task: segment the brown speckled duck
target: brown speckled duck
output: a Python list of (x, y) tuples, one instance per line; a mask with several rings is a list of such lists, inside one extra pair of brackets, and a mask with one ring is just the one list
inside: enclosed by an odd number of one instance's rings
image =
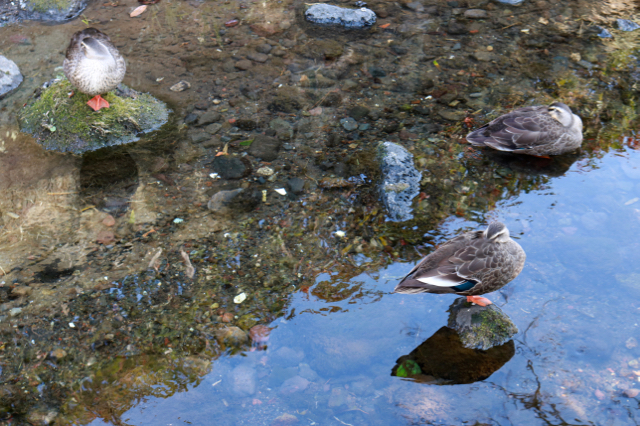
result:
[(467, 301), (483, 306), (491, 304), (489, 300), (479, 296), (499, 289), (514, 279), (522, 270), (525, 262), (526, 254), (519, 244), (511, 239), (508, 228), (502, 222), (493, 222), (483, 231), (467, 232), (450, 240), (420, 261), (396, 287), (393, 292), (412, 294), (425, 292), (442, 294), (451, 293), (467, 296)]
[(567, 105), (559, 102), (555, 102), (548, 106), (536, 106), (517, 109), (494, 120), (480, 128), (468, 134), (466, 138), (469, 143), (478, 146), (487, 146), (497, 150), (543, 157), (562, 154), (575, 150), (581, 146), (583, 140), (581, 119), (573, 113)]
[(100, 96), (114, 89), (123, 80), (126, 70), (125, 61), (107, 35), (94, 28), (88, 28), (74, 34), (71, 39), (63, 65), (64, 72), (69, 81), (81, 92), (95, 97), (86, 103), (96, 111), (102, 108), (109, 108), (109, 103)]

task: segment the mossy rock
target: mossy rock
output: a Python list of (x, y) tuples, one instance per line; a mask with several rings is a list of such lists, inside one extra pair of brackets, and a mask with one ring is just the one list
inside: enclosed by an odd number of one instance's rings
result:
[(471, 349), (475, 349), (486, 350), (495, 346), (499, 346), (504, 344), (512, 338), (519, 330), (506, 314), (505, 314), (494, 304), (489, 305), (484, 307), (466, 302), (466, 298), (457, 298), (449, 309), (448, 327), (457, 331), (464, 347)]
[(22, 131), (33, 135), (37, 142), (47, 150), (79, 154), (110, 146), (125, 144), (139, 140), (140, 135), (157, 130), (167, 122), (170, 111), (165, 104), (148, 94), (137, 92), (123, 85), (103, 96), (110, 104), (109, 108), (93, 111), (86, 103), (91, 97), (74, 89), (66, 78), (59, 78), (51, 81), (43, 88), (37, 90), (19, 114), (19, 122)]

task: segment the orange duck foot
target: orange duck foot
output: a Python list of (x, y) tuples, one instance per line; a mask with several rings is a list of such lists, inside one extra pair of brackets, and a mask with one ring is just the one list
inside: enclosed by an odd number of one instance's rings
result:
[(95, 111), (97, 111), (103, 108), (107, 108), (110, 106), (108, 102), (99, 95), (98, 95), (93, 98), (86, 103)]
[(472, 303), (474, 303), (480, 306), (486, 306), (492, 304), (492, 303), (489, 299), (478, 296), (467, 296), (467, 302)]

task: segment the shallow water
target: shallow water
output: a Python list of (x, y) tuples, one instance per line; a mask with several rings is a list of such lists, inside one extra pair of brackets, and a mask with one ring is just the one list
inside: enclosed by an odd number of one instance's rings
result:
[[(28, 23), (0, 28), (0, 53), (17, 62), (26, 78), (21, 88), (0, 102), (0, 356), (0, 424), (336, 424), (572, 424), (637, 425), (640, 358), (636, 294), (640, 292), (637, 239), (640, 216), (640, 154), (636, 151), (637, 81), (636, 35), (611, 29), (615, 40), (599, 40), (591, 24), (610, 26), (615, 17), (632, 17), (636, 7), (626, 2), (529, 2), (517, 7), (484, 2), (426, 4), (369, 2), (381, 17), (373, 29), (357, 33), (314, 28), (300, 19), (301, 3), (288, 1), (228, 2), (163, 0), (138, 18), (128, 18), (137, 1), (92, 2), (81, 18), (56, 26)], [(481, 229), (494, 218), (503, 221), (528, 254), (525, 269), (511, 284), (489, 296), (521, 330), (494, 364), (460, 366), (460, 384), (424, 373), (417, 381), (391, 375), (397, 360), (420, 347), (445, 326), (454, 296), (391, 294), (396, 283), (434, 246), (466, 230)], [(33, 91), (59, 71), (69, 36), (90, 24), (108, 33), (129, 62), (125, 84), (163, 99), (175, 112), (166, 128), (138, 143), (79, 156), (46, 152), (15, 125), (16, 114)], [(549, 103), (561, 99), (584, 118), (586, 139), (581, 153), (551, 159), (517, 158), (469, 148), (462, 139), (468, 130), (517, 106)], [(375, 148), (380, 140), (396, 141), (410, 151), (423, 178), (411, 222), (388, 222), (378, 193)], [(213, 160), (226, 148), (231, 156), (248, 168), (242, 179), (213, 179)], [(283, 144), (274, 161), (259, 161), (245, 143), (264, 133), (274, 134)], [(211, 213), (206, 205), (215, 192), (243, 188), (245, 197), (226, 213)], [(358, 105), (371, 110), (358, 120), (359, 130), (347, 132), (340, 123)], [(220, 114), (218, 130), (197, 126), (189, 115), (202, 116), (207, 109)], [(451, 22), (473, 6), (489, 11), (487, 20), (457, 19), (463, 29), (452, 30)], [(300, 195), (275, 193), (295, 176), (306, 182)], [(262, 341), (246, 337), (256, 323), (272, 330)], [(273, 45), (264, 63), (261, 57), (238, 66), (266, 43)], [(273, 179), (261, 179), (256, 170), (267, 165), (277, 173)], [(191, 89), (175, 93), (168, 88), (182, 79), (190, 82)], [(191, 279), (184, 256), (190, 257), (197, 274)], [(247, 301), (233, 302), (243, 292)]]

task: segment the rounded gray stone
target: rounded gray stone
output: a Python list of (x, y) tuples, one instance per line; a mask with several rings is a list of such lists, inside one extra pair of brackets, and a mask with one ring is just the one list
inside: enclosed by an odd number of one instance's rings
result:
[(326, 4), (312, 4), (305, 12), (305, 18), (309, 21), (317, 24), (330, 25), (339, 25), (348, 28), (361, 28), (373, 25), (376, 21), (376, 14), (371, 10), (363, 7), (358, 9), (345, 8)]
[(11, 60), (1, 55), (0, 56), (0, 99), (2, 99), (19, 86), (23, 80), (23, 77), (17, 65)]

